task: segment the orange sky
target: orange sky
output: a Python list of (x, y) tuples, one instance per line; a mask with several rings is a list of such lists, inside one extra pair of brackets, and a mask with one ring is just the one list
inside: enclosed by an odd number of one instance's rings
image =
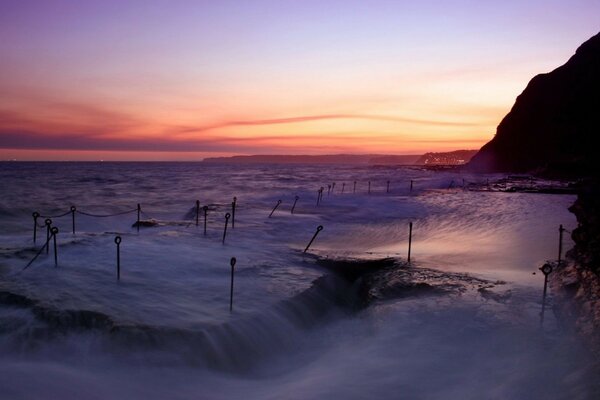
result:
[[(535, 1), (528, 5), (510, 1), (502, 6), (477, 6), (468, 1), (453, 1), (444, 6), (426, 1), (419, 5), (383, 1), (369, 7), (360, 2), (331, 2), (331, 7), (310, 1), (284, 7), (280, 3), (264, 1), (266, 8), (184, 2), (175, 6), (160, 1), (94, 2), (85, 5), (57, 0), (54, 5), (0, 4), (0, 61), (0, 159), (42, 160), (198, 160), (202, 157), (241, 154), (314, 154), (353, 153), (417, 154), (426, 152), (478, 148), (494, 136), (496, 126), (528, 82), (537, 73), (546, 72), (565, 62), (579, 44), (595, 33), (594, 2), (580, 1), (578, 12), (559, 2), (549, 4)], [(539, 8), (545, 4), (545, 13), (538, 16)]]

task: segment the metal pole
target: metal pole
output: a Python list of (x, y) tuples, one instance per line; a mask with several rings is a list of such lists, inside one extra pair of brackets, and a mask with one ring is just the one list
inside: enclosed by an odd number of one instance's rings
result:
[(204, 214), (204, 235), (206, 235), (207, 231), (207, 216), (208, 206), (204, 206), (203, 208)]
[(117, 279), (120, 280), (120, 244), (122, 240), (120, 236), (116, 236), (114, 240), (117, 246)]
[(413, 189), (413, 180), (411, 180), (410, 183), (410, 191), (414, 190)]
[(222, 241), (223, 245), (225, 243), (225, 239), (227, 231), (228, 222), (231, 215), (229, 214), (231, 213), (226, 213), (225, 216), (225, 223), (223, 236)]
[(138, 202), (137, 207), (137, 230), (138, 234), (140, 230), (140, 218), (141, 210), (141, 206)]
[(233, 299), (234, 277), (234, 269), (236, 262), (236, 258), (232, 257), (230, 261), (231, 269), (230, 291), (230, 304), (229, 309), (232, 313)]
[(70, 209), (72, 216), (72, 232), (74, 236), (75, 234), (75, 216), (76, 208), (75, 206), (71, 206)]
[(323, 230), (323, 226), (321, 225), (319, 225), (315, 233), (310, 241), (306, 247), (304, 251), (304, 253), (306, 253), (313, 242), (317, 236), (320, 231)]
[(196, 226), (198, 226), (199, 222), (200, 203), (199, 200), (196, 200)]
[(232, 229), (234, 229), (235, 223), (235, 215), (236, 207), (237, 197), (233, 197), (232, 206)]
[(342, 188), (341, 194), (342, 193), (343, 194), (345, 190), (345, 183), (343, 183)]
[(353, 193), (357, 192), (356, 191), (356, 187), (357, 181), (354, 181), (353, 186)]
[(368, 181), (368, 194), (372, 193), (371, 192), (371, 181)]
[(295, 198), (295, 200), (291, 209), (291, 214), (294, 214), (294, 212), (298, 199), (299, 201), (299, 196), (296, 195)]
[(387, 182), (387, 186), (386, 193), (389, 193), (390, 181), (388, 180)]
[(558, 256), (558, 265), (560, 265), (562, 256), (562, 251), (563, 235), (564, 229), (562, 223), (559, 227), (559, 237)]
[(57, 237), (56, 239), (57, 234), (59, 231), (57, 227), (53, 227), (51, 230), (51, 232), (53, 239), (54, 255), (55, 267), (59, 266), (58, 265), (57, 258)]
[(282, 202), (282, 200), (278, 200), (277, 203), (269, 215), (268, 218), (272, 218), (271, 217), (275, 211)]
[(40, 214), (37, 212), (33, 212), (32, 214), (34, 221), (33, 239), (33, 243), (36, 244), (37, 236), (37, 219), (39, 218)]
[(51, 230), (52, 220), (48, 218), (48, 219), (45, 220), (45, 224), (47, 229), (46, 232), (47, 233), (46, 238), (46, 254), (49, 254), (49, 246), (50, 234)]
[(549, 274), (553, 271), (552, 265), (547, 263), (543, 265), (543, 266), (539, 268), (542, 272), (544, 275), (544, 285), (542, 303), (542, 310), (540, 316), (540, 326), (543, 326), (545, 310), (546, 301), (547, 289), (548, 278)]
[(409, 264), (411, 260), (411, 255), (412, 237), (412, 233), (413, 223), (411, 222), (409, 222), (409, 237), (408, 252), (408, 256), (407, 258)]

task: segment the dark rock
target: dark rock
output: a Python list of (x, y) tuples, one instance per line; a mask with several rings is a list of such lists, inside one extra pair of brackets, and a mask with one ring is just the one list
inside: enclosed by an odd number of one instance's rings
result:
[(551, 72), (538, 75), (531, 80), (510, 111), (499, 124), (495, 137), (480, 149), (468, 164), (469, 169), (484, 172), (498, 172), (502, 171), (546, 173), (551, 175), (574, 176), (586, 176), (599, 169), (600, 158), (596, 156), (596, 147), (594, 141), (600, 127), (600, 32), (580, 46), (567, 63)]
[(550, 276), (551, 287), (557, 298), (555, 309), (560, 318), (580, 334), (594, 353), (600, 357), (600, 222), (598, 216), (600, 212), (600, 186), (596, 183), (589, 183), (586, 189), (581, 191), (576, 202), (568, 209), (577, 216), (578, 226), (571, 234), (575, 245), (567, 254), (568, 263), (561, 263)]
[(568, 256), (577, 262), (576, 263), (600, 275), (600, 186), (597, 184), (592, 184), (586, 190), (582, 190), (574, 204), (569, 209), (576, 217), (578, 222), (578, 226), (572, 233), (572, 238), (575, 243), (574, 248), (568, 252)]
[(140, 220), (138, 224), (137, 220), (133, 225), (132, 223), (132, 227), (137, 227), (138, 225), (141, 227), (154, 227), (158, 225), (158, 222), (154, 220)]

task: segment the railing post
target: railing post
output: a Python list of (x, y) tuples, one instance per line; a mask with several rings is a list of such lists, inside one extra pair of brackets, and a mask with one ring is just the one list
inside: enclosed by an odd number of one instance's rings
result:
[(199, 200), (196, 200), (196, 219), (195, 223), (197, 227), (199, 224), (199, 218), (200, 208), (200, 204)]
[(208, 206), (204, 205), (206, 206), (203, 206), (204, 216), (204, 235), (208, 234), (207, 233), (207, 216)]
[(409, 264), (411, 260), (411, 253), (412, 239), (412, 235), (413, 223), (411, 222), (409, 222), (409, 235), (408, 252), (408, 256), (407, 258)]
[(117, 246), (117, 280), (120, 280), (120, 244), (122, 240), (120, 236), (116, 236), (114, 240), (114, 241)]
[(138, 234), (140, 230), (140, 218), (141, 210), (141, 206), (138, 202), (137, 207), (137, 230)]
[(58, 266), (57, 251), (57, 235), (59, 231), (60, 230), (56, 227), (51, 228), (51, 232), (53, 239), (54, 256), (55, 268)]
[(558, 265), (560, 265), (562, 256), (562, 252), (563, 236), (564, 229), (562, 223), (559, 227), (559, 236), (558, 255)]
[(231, 215), (229, 214), (231, 213), (226, 213), (225, 216), (225, 223), (223, 236), (222, 240), (222, 244), (226, 243), (225, 242), (226, 235), (227, 231), (228, 223)]
[(293, 205), (291, 209), (291, 214), (294, 214), (294, 212), (298, 199), (299, 201), (299, 196), (296, 195), (295, 198)]
[(52, 220), (48, 218), (48, 219), (45, 220), (46, 230), (47, 235), (46, 236), (46, 254), (49, 254), (49, 243), (51, 231)]
[(34, 246), (36, 244), (37, 236), (37, 220), (40, 216), (41, 215), (37, 212), (33, 212), (32, 214), (34, 222), (33, 239)]
[(306, 253), (317, 236), (320, 231), (323, 230), (323, 226), (321, 225), (319, 225), (315, 233), (310, 241), (306, 247), (304, 251), (304, 253)]
[(232, 219), (231, 225), (233, 230), (235, 226), (235, 215), (236, 207), (237, 197), (233, 197), (233, 200), (231, 205), (232, 207), (232, 215), (231, 219)]
[(282, 200), (278, 200), (277, 203), (269, 215), (268, 218), (271, 218), (276, 209), (277, 209), (282, 202)]
[(230, 289), (230, 304), (229, 309), (232, 313), (233, 299), (234, 277), (234, 269), (236, 262), (236, 258), (232, 257), (230, 261), (231, 269)]
[(551, 264), (547, 263), (538, 269), (540, 269), (544, 275), (544, 286), (543, 291), (542, 306), (542, 310), (540, 316), (540, 326), (543, 326), (545, 309), (546, 301), (547, 289), (548, 277), (551, 272), (552, 272), (553, 268)]
[(75, 216), (76, 208), (74, 205), (70, 207), (70, 209), (72, 216), (72, 232), (74, 236), (75, 234)]

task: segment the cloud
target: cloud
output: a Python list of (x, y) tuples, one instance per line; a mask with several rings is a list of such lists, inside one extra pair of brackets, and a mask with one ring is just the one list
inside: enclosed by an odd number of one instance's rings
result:
[(221, 152), (225, 151), (242, 152), (246, 151), (253, 146), (232, 143), (227, 140), (211, 138), (187, 140), (183, 141), (166, 138), (144, 137), (110, 138), (105, 138), (94, 135), (80, 134), (49, 134), (41, 132), (29, 131), (0, 130), (0, 148), (15, 149), (60, 150), (91, 150), (114, 151), (147, 151), (170, 152)]
[(458, 128), (463, 127), (486, 126), (482, 123), (430, 120), (355, 113), (325, 114), (246, 120), (233, 119), (210, 124), (200, 124), (178, 125), (166, 123), (156, 123), (129, 114), (92, 105), (66, 102), (39, 100), (30, 106), (28, 112), (18, 109), (0, 109), (0, 148), (8, 149), (94, 151), (163, 152), (201, 152), (260, 153), (266, 151), (283, 151), (290, 149), (308, 151), (323, 149), (329, 146), (354, 151), (375, 145), (393, 148), (411, 142), (411, 137), (398, 131), (395, 135), (379, 135), (375, 132), (345, 132), (320, 134), (312, 129), (310, 134), (230, 136), (218, 131), (226, 128), (294, 124), (330, 120), (359, 120), (393, 122), (425, 126)]
[(292, 117), (267, 119), (247, 120), (232, 120), (214, 124), (184, 127), (180, 128), (179, 133), (196, 133), (238, 126), (249, 126), (272, 125), (309, 122), (323, 120), (346, 119), (365, 120), (395, 122), (421, 125), (440, 126), (458, 127), (479, 126), (485, 126), (485, 123), (473, 122), (463, 122), (449, 121), (429, 120), (364, 114), (325, 114), (321, 115), (315, 115)]

